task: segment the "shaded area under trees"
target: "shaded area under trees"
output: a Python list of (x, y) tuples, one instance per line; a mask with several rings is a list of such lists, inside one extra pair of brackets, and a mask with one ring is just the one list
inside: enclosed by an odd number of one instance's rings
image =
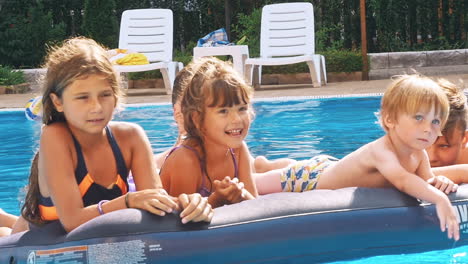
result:
[[(47, 44), (52, 44), (72, 36), (82, 35), (92, 37), (111, 48), (117, 47), (120, 18), (123, 10), (141, 8), (170, 8), (174, 14), (174, 49), (177, 56), (189, 56), (197, 40), (212, 31), (225, 26), (226, 21), (225, 12), (230, 16), (231, 41), (236, 42), (245, 36), (245, 44), (249, 45), (251, 55), (258, 55), (261, 7), (267, 4), (299, 1), (253, 0), (229, 0), (229, 9), (225, 10), (226, 0), (0, 0), (0, 64), (18, 67), (37, 67), (42, 61)], [(468, 3), (464, 0), (366, 0), (367, 39), (369, 52), (450, 49), (467, 47), (468, 13)], [(316, 46), (317, 51), (325, 52), (345, 50), (356, 51), (360, 49), (360, 19), (359, 0), (312, 0), (315, 14)]]

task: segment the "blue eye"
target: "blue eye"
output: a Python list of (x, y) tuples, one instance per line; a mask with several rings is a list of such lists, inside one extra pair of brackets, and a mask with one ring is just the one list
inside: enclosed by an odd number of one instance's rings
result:
[(414, 118), (418, 121), (422, 121), (423, 120), (423, 116), (421, 115), (415, 115), (415, 117)]
[(438, 125), (440, 124), (440, 120), (436, 119), (434, 119), (433, 121), (432, 119), (432, 124), (437, 125)]

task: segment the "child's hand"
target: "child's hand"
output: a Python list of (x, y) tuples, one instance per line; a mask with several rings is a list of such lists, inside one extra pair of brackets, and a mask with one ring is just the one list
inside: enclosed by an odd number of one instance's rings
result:
[(458, 188), (458, 184), (456, 184), (451, 180), (448, 178), (444, 176), (435, 176), (426, 181), (432, 185), (436, 188), (445, 193), (448, 194), (451, 192), (456, 192)]
[(219, 181), (220, 180), (216, 180), (213, 182), (215, 191), (220, 197), (226, 201), (231, 204), (240, 202), (244, 200), (243, 193), (244, 188), (244, 184), (241, 182), (239, 182), (237, 178), (235, 178), (231, 180), (229, 176), (226, 176), (223, 180)]
[(174, 210), (178, 210), (178, 205), (172, 197), (168, 195), (164, 189), (147, 189), (145, 190), (129, 193), (128, 194), (128, 201), (129, 207), (134, 208), (142, 209), (157, 215), (163, 216), (167, 213), (170, 213)]
[(184, 224), (191, 221), (196, 222), (204, 221), (206, 222), (210, 222), (213, 216), (214, 212), (211, 206), (208, 202), (207, 198), (203, 198), (199, 193), (195, 193), (190, 195), (184, 194), (179, 195), (178, 199), (183, 210), (180, 215)]
[(448, 238), (454, 238), (454, 240), (458, 241), (460, 236), (459, 233), (459, 225), (454, 209), (451, 204), (447, 197), (443, 197), (446, 199), (442, 199), (437, 203), (436, 204), (436, 209), (438, 217), (440, 221), (440, 227), (443, 233), (447, 227), (447, 230)]

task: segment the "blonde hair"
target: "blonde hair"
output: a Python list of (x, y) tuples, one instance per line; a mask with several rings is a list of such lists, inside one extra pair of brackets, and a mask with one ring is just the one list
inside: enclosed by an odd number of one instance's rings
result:
[(454, 132), (457, 129), (463, 132), (467, 129), (467, 98), (461, 88), (453, 83), (445, 79), (438, 79), (437, 82), (442, 89), (445, 93), (448, 99), (450, 107), (449, 116), (445, 126), (442, 132), (448, 142), (450, 143), (448, 140)]
[(112, 64), (108, 59), (106, 51), (103, 46), (91, 39), (80, 37), (65, 40), (63, 45), (51, 48), (46, 58), (46, 62), (44, 66), (47, 70), (43, 90), (42, 104), (43, 106), (43, 124), (49, 124), (56, 122), (66, 122), (63, 113), (56, 111), (49, 94), (55, 93), (60, 99), (65, 89), (77, 79), (81, 79), (93, 74), (97, 74), (105, 76), (109, 83), (113, 91), (117, 104), (122, 95), (119, 85), (117, 75)]
[[(188, 81), (182, 96), (181, 105), (181, 110), (184, 117), (184, 127), (187, 134), (186, 140), (191, 144), (200, 146), (201, 152), (201, 165), (211, 184), (211, 179), (207, 173), (205, 155), (203, 126), (205, 115), (205, 111), (206, 107), (229, 107), (239, 104), (250, 104), (253, 94), (253, 90), (251, 86), (247, 85), (242, 76), (232, 68), (230, 64), (215, 58), (207, 60), (202, 60), (193, 67), (193, 77)], [(195, 114), (200, 118), (194, 118)], [(254, 113), (250, 110), (252, 115)]]
[(440, 116), (441, 128), (443, 128), (448, 118), (449, 110), (449, 103), (447, 97), (444, 92), (436, 82), (429, 78), (418, 74), (412, 75), (402, 75), (397, 77), (386, 90), (381, 101), (380, 116), (380, 122), (384, 130), (388, 132), (388, 128), (383, 120), (388, 119), (397, 121), (398, 114), (414, 114), (421, 110), (428, 111), (434, 105), (436, 114)]

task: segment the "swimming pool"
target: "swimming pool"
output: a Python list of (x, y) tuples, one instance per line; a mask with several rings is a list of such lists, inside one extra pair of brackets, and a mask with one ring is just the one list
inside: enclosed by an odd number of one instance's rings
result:
[[(383, 133), (376, 121), (374, 113), (378, 110), (380, 97), (376, 96), (369, 97), (308, 99), (256, 101), (254, 107), (256, 114), (247, 142), (254, 155), (264, 155), (271, 158), (289, 157), (299, 159), (306, 158), (318, 154), (329, 154), (340, 158), (364, 144), (381, 136)], [(18, 192), (27, 181), (30, 160), (37, 146), (38, 132), (40, 128), (40, 124), (26, 120), (22, 111), (1, 111), (0, 116), (0, 126), (2, 130), (2, 140), (3, 144), (0, 150), (0, 172), (3, 178), (0, 184), (0, 206), (7, 211), (18, 214)], [(116, 115), (116, 120), (124, 120), (138, 123), (146, 130), (155, 153), (162, 151), (171, 146), (176, 136), (176, 129), (172, 117), (171, 107), (167, 105), (154, 105), (152, 106), (133, 106)], [(466, 248), (460, 247), (456, 252), (466, 252)], [(378, 260), (379, 263), (392, 261), (392, 259)], [(450, 255), (453, 250), (445, 252), (444, 256)]]
[[(304, 159), (317, 154), (329, 154), (339, 158), (366, 143), (379, 137), (383, 133), (376, 121), (374, 112), (378, 110), (380, 97), (375, 97), (307, 99), (258, 101), (253, 104), (256, 115), (247, 140), (249, 147), (254, 155), (264, 155), (270, 158), (290, 157), (297, 159)], [(15, 214), (19, 214), (18, 193), (21, 198), (21, 189), (27, 182), (29, 171), (30, 161), (38, 145), (40, 123), (26, 120), (23, 111), (0, 111), (0, 127), (2, 142), (0, 150), (0, 175), (4, 175), (0, 183), (0, 208)], [(172, 117), (172, 109), (170, 105), (130, 106), (115, 115), (115, 120), (122, 120), (134, 122), (140, 124), (148, 134), (154, 153), (161, 152), (172, 146), (178, 133)]]

